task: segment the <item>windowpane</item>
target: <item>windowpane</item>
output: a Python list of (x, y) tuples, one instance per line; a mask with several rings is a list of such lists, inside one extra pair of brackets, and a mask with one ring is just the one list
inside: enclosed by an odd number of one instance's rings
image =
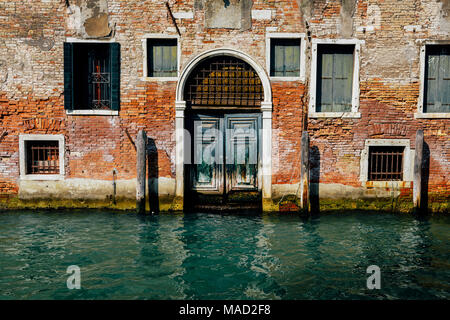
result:
[(278, 39), (272, 38), (270, 44), (271, 42), (271, 49), (270, 55), (271, 59), (270, 68), (270, 76), (278, 76), (285, 77), (283, 76), (298, 77), (300, 74), (300, 39)]
[(450, 46), (446, 45), (445, 46), (439, 45), (431, 45), (427, 47), (425, 72), (426, 76), (426, 80), (424, 94), (424, 112), (434, 113), (435, 112), (450, 112)]
[(319, 45), (318, 50), (317, 105), (316, 112), (350, 112), (352, 105), (352, 91), (353, 69), (353, 57), (354, 45)]
[(177, 77), (177, 39), (148, 39), (147, 42), (148, 59), (147, 63), (148, 69), (148, 77)]

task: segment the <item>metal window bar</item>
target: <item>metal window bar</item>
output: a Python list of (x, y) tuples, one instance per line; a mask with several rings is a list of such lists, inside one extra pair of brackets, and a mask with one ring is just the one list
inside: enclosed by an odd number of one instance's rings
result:
[(58, 141), (31, 141), (27, 143), (27, 174), (59, 174), (59, 150)]
[(100, 49), (93, 49), (90, 53), (90, 61), (91, 65), (89, 69), (90, 71), (89, 77), (90, 93), (90, 98), (89, 104), (91, 109), (105, 109), (107, 110), (111, 109), (110, 86), (110, 81), (109, 62), (108, 55), (104, 54), (107, 52), (101, 52)]
[(263, 98), (263, 90), (261, 81), (256, 73), (250, 65), (245, 62), (233, 57), (225, 56), (208, 59), (199, 65), (193, 72), (186, 86), (185, 99), (193, 106), (236, 106), (259, 107)]
[(368, 181), (403, 181), (403, 159), (404, 147), (390, 146), (375, 146), (373, 147), (369, 147), (369, 164)]

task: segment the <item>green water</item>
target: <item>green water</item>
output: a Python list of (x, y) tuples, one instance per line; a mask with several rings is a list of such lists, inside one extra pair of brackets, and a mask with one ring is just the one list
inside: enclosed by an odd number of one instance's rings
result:
[[(14, 212), (0, 213), (0, 299), (450, 299), (450, 217), (433, 217), (426, 219), (417, 219), (409, 215), (354, 213), (322, 216), (307, 220), (294, 216), (245, 216), (200, 214), (147, 217), (121, 213), (76, 211), (72, 212)], [(369, 290), (366, 286), (367, 277), (366, 268), (371, 265), (378, 265), (381, 270), (381, 290)], [(71, 264), (81, 268), (81, 289), (68, 290), (66, 281), (69, 276), (66, 271)]]

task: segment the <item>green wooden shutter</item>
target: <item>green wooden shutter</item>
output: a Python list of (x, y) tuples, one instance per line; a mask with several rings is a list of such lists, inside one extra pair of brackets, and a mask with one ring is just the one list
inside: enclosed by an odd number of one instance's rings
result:
[(443, 113), (446, 112), (450, 112), (450, 47), (444, 46), (440, 52), (439, 71), (439, 79), (440, 107), (438, 111)]
[(274, 47), (274, 72), (274, 76), (283, 76), (284, 74), (284, 49), (282, 45), (276, 44)]
[(111, 110), (119, 110), (120, 102), (120, 66), (121, 62), (120, 51), (120, 43), (111, 43), (110, 49), (111, 65)]
[(68, 110), (73, 110), (73, 96), (74, 98), (73, 89), (73, 43), (64, 43), (64, 108)]
[(342, 52), (342, 53), (334, 53), (333, 74), (333, 112), (350, 112), (352, 104), (352, 86), (353, 64), (353, 54), (346, 53)]
[(334, 57), (332, 53), (322, 53), (320, 59), (320, 83), (317, 100), (318, 101), (317, 110), (319, 112), (329, 112), (333, 111), (333, 63)]
[(285, 76), (296, 77), (300, 76), (299, 75), (299, 68), (300, 48), (297, 42), (298, 40), (293, 41), (284, 47), (284, 52)]
[(438, 90), (439, 84), (438, 77), (439, 79), (439, 55), (435, 52), (430, 52), (427, 56), (427, 68), (426, 99), (425, 112), (436, 112), (439, 108)]

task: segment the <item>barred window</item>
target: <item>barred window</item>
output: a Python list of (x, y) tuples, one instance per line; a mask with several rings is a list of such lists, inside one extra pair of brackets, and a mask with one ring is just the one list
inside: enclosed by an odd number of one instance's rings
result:
[(119, 106), (120, 64), (120, 45), (117, 43), (64, 43), (64, 63), (65, 109), (72, 110), (118, 110)]
[(404, 148), (403, 146), (369, 146), (369, 153), (368, 178), (369, 181), (403, 181), (403, 170)]
[(204, 60), (191, 72), (190, 77), (185, 86), (185, 99), (190, 107), (196, 108), (203, 107), (222, 107), (226, 108), (241, 107), (259, 107), (264, 97), (263, 87), (260, 78), (254, 69), (246, 62), (231, 56), (216, 56)]
[(25, 141), (26, 155), (26, 174), (60, 174), (59, 165), (59, 146), (58, 141)]

